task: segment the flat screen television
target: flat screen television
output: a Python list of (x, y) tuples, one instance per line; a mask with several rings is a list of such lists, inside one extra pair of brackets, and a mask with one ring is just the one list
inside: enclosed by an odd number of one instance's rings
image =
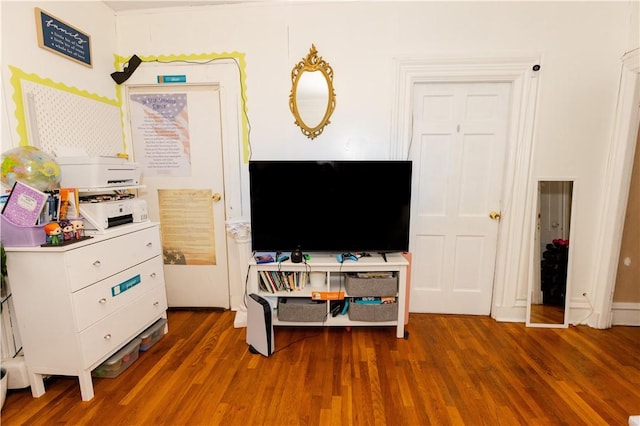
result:
[(362, 253), (377, 252), (384, 253), (408, 251), (412, 165), (410, 161), (251, 161), (249, 165), (252, 251), (287, 252), (299, 249), (305, 252), (326, 252), (337, 253), (358, 252)]

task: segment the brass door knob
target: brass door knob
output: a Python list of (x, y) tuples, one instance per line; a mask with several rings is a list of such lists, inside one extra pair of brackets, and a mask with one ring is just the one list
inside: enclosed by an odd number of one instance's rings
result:
[(212, 200), (216, 202), (220, 201), (221, 199), (221, 195), (218, 193), (216, 193), (212, 195)]
[(489, 214), (489, 217), (493, 220), (499, 220), (501, 216), (500, 213), (499, 213), (495, 211), (491, 211)]

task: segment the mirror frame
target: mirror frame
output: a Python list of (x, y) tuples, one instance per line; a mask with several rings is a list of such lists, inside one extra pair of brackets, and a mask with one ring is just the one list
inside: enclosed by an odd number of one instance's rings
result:
[[(533, 211), (531, 225), (532, 229), (531, 238), (531, 244), (529, 276), (527, 290), (526, 314), (525, 323), (527, 327), (550, 328), (568, 328), (570, 323), (569, 319), (571, 287), (572, 275), (573, 251), (571, 247), (573, 243), (572, 237), (575, 224), (576, 179), (572, 177), (539, 177), (533, 180), (534, 184), (533, 197)], [(531, 322), (531, 308), (535, 281), (540, 274), (541, 260), (539, 253), (540, 250), (538, 238), (539, 232), (539, 220), (538, 215), (540, 203), (540, 182), (571, 182), (572, 186), (571, 194), (569, 224), (570, 224), (568, 238), (569, 242), (569, 253), (567, 263), (567, 272), (565, 292), (564, 311), (563, 323), (553, 323)]]
[[(308, 55), (295, 65), (291, 72), (292, 87), (289, 99), (289, 105), (292, 113), (295, 119), (295, 124), (299, 126), (304, 135), (313, 140), (322, 133), (324, 129), (330, 122), (330, 118), (335, 108), (335, 94), (333, 84), (333, 69), (318, 53), (314, 44), (312, 44)], [(311, 127), (301, 118), (296, 98), (300, 77), (306, 72), (312, 72), (314, 71), (320, 71), (326, 80), (328, 91), (328, 101), (325, 110), (324, 116), (317, 126)]]

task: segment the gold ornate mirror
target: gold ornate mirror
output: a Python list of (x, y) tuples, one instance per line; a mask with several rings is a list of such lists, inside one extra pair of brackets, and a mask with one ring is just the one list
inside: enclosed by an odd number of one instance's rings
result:
[(289, 101), (289, 105), (295, 119), (295, 124), (301, 128), (302, 133), (313, 140), (322, 133), (325, 126), (330, 123), (330, 118), (335, 108), (335, 95), (333, 85), (333, 71), (330, 65), (319, 56), (316, 47), (312, 44), (308, 55), (295, 65), (291, 72), (292, 86)]

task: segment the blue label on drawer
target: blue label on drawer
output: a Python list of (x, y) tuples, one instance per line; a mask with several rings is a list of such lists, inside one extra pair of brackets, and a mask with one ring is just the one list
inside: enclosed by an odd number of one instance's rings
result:
[(111, 292), (114, 297), (132, 288), (141, 282), (141, 278), (140, 275), (137, 275), (111, 288)]

